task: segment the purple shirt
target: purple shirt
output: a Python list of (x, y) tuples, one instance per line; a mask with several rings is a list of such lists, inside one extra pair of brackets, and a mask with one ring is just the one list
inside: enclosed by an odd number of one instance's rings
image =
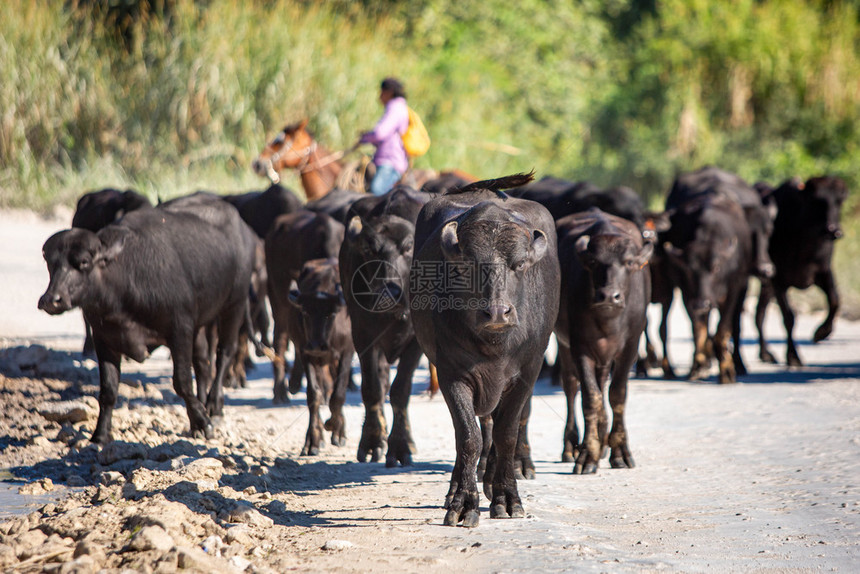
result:
[(407, 130), (409, 121), (407, 104), (404, 98), (398, 97), (390, 100), (386, 105), (383, 115), (373, 130), (362, 135), (360, 142), (376, 145), (376, 151), (373, 158), (374, 165), (389, 165), (402, 174), (408, 169), (408, 159), (402, 141), (402, 136)]

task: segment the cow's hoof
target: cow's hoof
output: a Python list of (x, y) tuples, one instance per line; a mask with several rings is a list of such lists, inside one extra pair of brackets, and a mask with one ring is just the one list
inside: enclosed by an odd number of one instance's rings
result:
[(345, 435), (333, 433), (331, 437), (331, 445), (338, 447), (342, 447), (346, 445), (347, 441)]
[(511, 517), (508, 513), (505, 505), (500, 503), (495, 504), (491, 505), (490, 510), (490, 517), (493, 519), (506, 519)]
[(473, 528), (478, 526), (479, 522), (479, 514), (477, 510), (467, 510), (461, 516), (461, 513), (454, 510), (448, 510), (444, 519), (443, 524), (446, 526), (457, 526), (461, 521), (464, 528)]
[(561, 458), (561, 462), (569, 463), (570, 462), (574, 462), (575, 460), (575, 453), (570, 451), (564, 451), (562, 454)]
[(625, 468), (635, 468), (635, 463), (632, 457), (628, 454), (626, 455), (620, 455), (611, 457), (609, 462), (611, 467), (616, 469)]
[(95, 445), (102, 446), (107, 444), (111, 441), (111, 437), (109, 433), (103, 433), (95, 432), (91, 439), (91, 443)]
[(357, 458), (358, 462), (367, 462), (368, 455), (370, 455), (370, 462), (378, 462), (382, 459), (383, 455), (383, 447), (375, 447), (372, 449), (368, 449), (363, 447), (359, 447)]
[(209, 440), (215, 437), (214, 428), (210, 421), (201, 429), (193, 429), (191, 432), (192, 437), (198, 439), (204, 439)]
[(524, 468), (522, 472), (522, 478), (526, 480), (535, 480), (536, 478), (536, 473), (534, 468), (528, 467), (530, 468)]
[(300, 456), (317, 456), (319, 453), (319, 447), (313, 446), (305, 446), (302, 450)]
[(790, 367), (802, 367), (803, 363), (802, 362), (797, 354), (787, 355), (787, 365)]
[(577, 463), (573, 470), (573, 474), (581, 475), (588, 474), (596, 474), (599, 465), (595, 462), (586, 462), (584, 463)]
[(291, 404), (291, 400), (287, 397), (274, 397), (273, 400), (273, 404), (276, 405), (282, 405), (286, 406)]
[(760, 351), (759, 357), (762, 362), (772, 364), (777, 364), (777, 361), (774, 355), (767, 349), (764, 349)]
[(523, 506), (519, 503), (515, 503), (511, 505), (510, 518), (525, 518), (525, 512)]
[(411, 453), (407, 452), (404, 454), (398, 454), (389, 452), (386, 457), (386, 467), (391, 468), (395, 467), (399, 464), (404, 467), (413, 465), (412, 457)]
[(829, 337), (832, 332), (833, 328), (832, 324), (822, 324), (815, 332), (813, 338), (813, 343), (818, 343), (824, 340)]

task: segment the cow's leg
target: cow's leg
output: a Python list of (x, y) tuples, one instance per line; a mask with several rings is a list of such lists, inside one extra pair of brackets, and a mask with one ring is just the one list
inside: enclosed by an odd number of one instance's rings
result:
[(386, 467), (394, 467), (399, 463), (403, 466), (408, 466), (412, 464), (412, 456), (417, 450), (411, 435), (411, 427), (408, 414), (408, 406), (412, 388), (413, 375), (422, 355), (421, 349), (416, 337), (413, 339), (400, 356), (396, 375), (389, 394), (393, 415), (392, 429), (388, 441), (388, 451), (386, 457)]
[(219, 335), (215, 377), (207, 398), (206, 406), (210, 417), (223, 415), (224, 396), (223, 389), (223, 382), (231, 368), (234, 359), (236, 355), (238, 333), (246, 314), (247, 299), (243, 299), (238, 303), (231, 306), (223, 311), (219, 319), (218, 326)]
[(774, 291), (771, 281), (764, 279), (760, 281), (760, 292), (755, 315), (755, 322), (758, 334), (759, 342), (759, 358), (764, 362), (773, 364), (777, 363), (776, 359), (768, 348), (766, 339), (764, 333), (764, 324), (767, 307), (773, 297)]
[(793, 331), (795, 320), (795, 315), (789, 303), (786, 289), (781, 287), (775, 287), (775, 297), (783, 317), (784, 326), (786, 331), (787, 363), (789, 366), (796, 367), (802, 366), (793, 337)]
[(636, 362), (636, 370), (637, 376), (647, 377), (649, 369), (656, 367), (659, 363), (654, 346), (651, 340), (646, 325), (642, 337), (644, 338), (645, 348), (645, 356), (639, 356)]
[(611, 468), (633, 468), (635, 463), (630, 451), (624, 418), (625, 413), (628, 384), (628, 375), (630, 368), (635, 360), (638, 349), (638, 341), (627, 346), (616, 361), (608, 394), (610, 406), (613, 414), (612, 421), (612, 426), (608, 439), (610, 454), (609, 460)]
[[(296, 352), (296, 356), (291, 369), (289, 377), (289, 392), (292, 394), (298, 394), (301, 390), (302, 381), (305, 375), (305, 369), (303, 357), (299, 352)], [(298, 349), (294, 341), (294, 348)]]
[(455, 526), (461, 522), (464, 527), (476, 527), (479, 522), (479, 509), (480, 495), (477, 488), (476, 474), (478, 458), (481, 448), (481, 437), (473, 405), (474, 398), (471, 388), (459, 381), (451, 381), (449, 374), (439, 368), (440, 388), (450, 412), (455, 431), (456, 449), (456, 460), (452, 474), (450, 486), (445, 503), (446, 513), (443, 524), (447, 526)]
[(581, 398), (584, 422), (584, 434), (581, 448), (574, 469), (574, 474), (591, 474), (597, 471), (598, 463), (603, 453), (605, 430), (600, 428), (602, 423), (606, 418), (601, 381), (605, 380), (608, 370), (608, 366), (599, 367), (589, 358), (585, 356), (576, 357), (577, 373), (580, 382)]
[(307, 402), (309, 413), (309, 424), (304, 445), (300, 456), (311, 456), (319, 454), (320, 443), (322, 441), (324, 429), (319, 410), (324, 398), (323, 387), (324, 385), (323, 378), (326, 374), (322, 372), (325, 368), (315, 364), (313, 366), (305, 361), (307, 366), (305, 370), (307, 377)]
[(194, 339), (194, 344), (192, 357), (193, 365), (193, 369), (196, 381), (197, 397), (201, 402), (205, 402), (210, 388), (212, 384), (212, 376), (213, 370), (211, 361), (210, 344), (216, 339), (211, 334), (208, 327), (202, 327), (198, 329)]
[(181, 397), (185, 403), (190, 422), (190, 432), (192, 436), (201, 435), (208, 439), (214, 436), (213, 428), (204, 405), (194, 393), (192, 375), (191, 377), (194, 333), (191, 329), (176, 328), (174, 337), (170, 342), (169, 346), (173, 361), (173, 385), (177, 395)]
[(493, 444), (496, 457), (494, 472), (490, 475), (489, 468), (484, 478), (484, 486), (485, 494), (491, 480), (490, 514), (491, 518), (523, 518), (525, 513), (518, 493), (516, 471), (516, 452), (520, 437), (523, 413), (531, 396), (535, 379), (540, 368), (540, 358), (528, 368), (524, 370), (513, 384), (503, 395), (494, 413)]
[(661, 366), (664, 374), (664, 378), (669, 379), (675, 379), (676, 375), (671, 365), (668, 353), (668, 318), (672, 302), (671, 298), (661, 305), (661, 322), (659, 328), (659, 335), (661, 339), (663, 357), (661, 361)]
[(515, 475), (517, 479), (535, 480), (536, 476), (535, 466), (531, 455), (531, 450), (528, 438), (528, 425), (531, 409), (531, 401), (532, 395), (530, 392), (522, 411), (518, 427), (518, 436), (515, 453)]
[(838, 291), (832, 271), (828, 270), (817, 273), (815, 277), (815, 284), (825, 293), (828, 303), (828, 314), (824, 321), (816, 330), (813, 337), (813, 342), (817, 343), (829, 337), (833, 330), (833, 323), (840, 306), (840, 301)]
[(563, 438), (563, 445), (562, 462), (574, 462), (580, 451), (579, 431), (575, 415), (575, 398), (579, 390), (579, 381), (576, 375), (575, 368), (569, 347), (559, 345), (558, 359), (561, 367), (561, 376), (567, 404), (567, 415)]
[(357, 458), (359, 462), (366, 462), (369, 453), (372, 462), (380, 461), (386, 446), (387, 427), (383, 409), (386, 394), (388, 390), (389, 366), (381, 350), (377, 347), (371, 347), (360, 355), (360, 360), (362, 375), (361, 392), (365, 410), (365, 417), (358, 449)]
[(91, 357), (95, 356), (95, 348), (92, 330), (91, 326), (88, 321), (84, 318), (85, 330), (85, 339), (82, 351), (82, 355), (85, 357)]
[(121, 354), (116, 352), (109, 348), (98, 337), (94, 337), (93, 342), (98, 361), (100, 386), (98, 399), (99, 405), (99, 413), (97, 423), (91, 442), (104, 445), (111, 440), (112, 415), (117, 399), (120, 376)]
[(737, 376), (747, 375), (747, 371), (741, 355), (741, 319), (748, 286), (744, 284), (735, 295), (736, 299), (732, 306), (731, 321), (731, 333), (733, 342), (732, 359), (734, 370)]
[(479, 417), (482, 441), (482, 446), (477, 469), (477, 479), (482, 481), (487, 470), (488, 462), (492, 446), (493, 420), (491, 415)]
[(705, 312), (704, 315), (690, 315), (692, 321), (694, 344), (694, 353), (693, 360), (688, 379), (694, 381), (703, 379), (708, 376), (710, 364), (708, 349), (708, 333), (709, 313)]
[(345, 402), (351, 369), (351, 365), (353, 353), (351, 351), (341, 354), (334, 369), (335, 379), (332, 394), (329, 405), (331, 415), (329, 419), (325, 424), (325, 429), (331, 431), (331, 444), (337, 446), (345, 446), (346, 443), (345, 420), (343, 412), (343, 406)]
[(285, 355), (289, 341), (288, 334), (286, 327), (286, 319), (279, 317), (277, 313), (274, 320), (273, 337), (273, 342), (275, 355), (279, 360), (272, 361), (273, 370), (274, 386), (273, 391), (274, 395), (273, 400), (274, 404), (289, 404), (290, 400), (288, 396), (285, 380), (286, 374), (286, 362)]

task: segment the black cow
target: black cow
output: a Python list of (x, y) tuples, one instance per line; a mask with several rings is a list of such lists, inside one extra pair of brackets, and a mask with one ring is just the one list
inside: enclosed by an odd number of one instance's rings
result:
[(132, 190), (120, 191), (113, 188), (107, 188), (86, 193), (79, 198), (72, 222), (72, 227), (85, 229), (96, 232), (107, 225), (120, 219), (127, 213), (143, 208), (152, 207), (151, 202), (144, 196)]
[[(561, 279), (561, 304), (555, 331), (559, 344), (559, 356), (568, 410), (564, 435), (563, 462), (575, 461), (574, 474), (596, 473), (599, 459), (607, 445), (611, 448), (610, 463), (613, 468), (634, 467), (634, 462), (629, 447), (624, 419), (629, 371), (636, 360), (639, 341), (646, 324), (646, 310), (650, 297), (650, 273), (646, 266), (653, 251), (653, 244), (643, 240), (641, 232), (633, 222), (593, 209), (565, 217), (556, 222)], [(575, 418), (574, 399), (581, 385), (584, 434), (581, 444)], [(612, 411), (612, 427), (607, 437), (607, 415), (604, 405), (604, 386), (611, 373), (609, 400)]]
[[(787, 363), (791, 366), (802, 366), (793, 337), (794, 315), (787, 297), (787, 288), (805, 289), (815, 284), (825, 293), (828, 303), (828, 315), (812, 336), (815, 343), (820, 342), (831, 334), (835, 317), (839, 307), (839, 297), (831, 265), (834, 243), (843, 234), (840, 222), (840, 209), (848, 193), (846, 183), (838, 177), (824, 176), (809, 179), (805, 184), (798, 180), (787, 180), (769, 195), (778, 206), (770, 248), (770, 256), (775, 265), (775, 274), (770, 282), (763, 282), (756, 313), (756, 324), (759, 332), (760, 356), (763, 361), (775, 363), (775, 359), (767, 348), (763, 330), (764, 317), (768, 302), (775, 295), (782, 314), (787, 334)], [(761, 188), (766, 194), (767, 188)]]
[[(267, 236), (265, 243), (266, 264), (268, 276), (268, 291), (274, 319), (273, 344), (277, 357), (283, 358), (293, 334), (290, 330), (290, 316), (292, 304), (289, 297), (292, 283), (298, 280), (304, 264), (309, 260), (337, 258), (344, 236), (344, 226), (325, 213), (317, 213), (302, 209), (279, 217)], [(276, 359), (273, 363), (274, 381), (274, 403), (279, 404), (289, 402), (285, 380), (285, 361)], [(302, 367), (300, 354), (297, 353), (290, 376), (289, 389), (293, 394), (299, 392), (304, 371)]]
[[(706, 376), (711, 356), (708, 345), (713, 345), (713, 353), (719, 361), (719, 383), (735, 382), (737, 374), (745, 374), (746, 370), (740, 355), (740, 318), (749, 278), (755, 265), (752, 250), (752, 234), (740, 204), (725, 193), (697, 197), (685, 202), (680, 199), (672, 208), (670, 229), (660, 237), (672, 283), (680, 288), (685, 307), (692, 321), (695, 350), (689, 379), (696, 380)], [(718, 309), (720, 317), (715, 335), (711, 338), (708, 332), (708, 320), (712, 309)], [(666, 333), (665, 326), (668, 319), (669, 304), (664, 304), (661, 336)], [(732, 354), (728, 353), (729, 337), (735, 339)]]
[(411, 273), (410, 299), (417, 337), (429, 360), (437, 366), (440, 388), (453, 418), (457, 443), (457, 456), (446, 501), (445, 525), (477, 526), (479, 519), (479, 495), (476, 483), (476, 470), (483, 440), (475, 417), (493, 414), (493, 446), (484, 476), (484, 492), (491, 501), (491, 518), (524, 517), (524, 511), (518, 494), (514, 464), (520, 433), (521, 414), (530, 397), (558, 311), (559, 293), (559, 274), (554, 223), (549, 212), (539, 204), (498, 194), (499, 190), (528, 183), (531, 174), (474, 183), (430, 201), (422, 210), (416, 226), (416, 254)]
[[(127, 213), (139, 209), (152, 207), (151, 202), (144, 196), (131, 189), (122, 191), (112, 188), (105, 188), (100, 190), (85, 193), (78, 200), (71, 226), (95, 232), (120, 219)], [(85, 339), (82, 353), (86, 356), (93, 356), (95, 353), (90, 325), (85, 320)]]
[(339, 222), (346, 224), (347, 213), (357, 200), (369, 197), (366, 193), (343, 189), (335, 188), (321, 198), (306, 203), (304, 207), (305, 209), (319, 213), (326, 213)]
[(509, 191), (510, 195), (540, 203), (549, 210), (555, 220), (574, 213), (585, 211), (593, 207), (599, 208), (605, 212), (633, 221), (644, 232), (646, 228), (646, 210), (641, 198), (637, 192), (630, 188), (622, 186), (603, 189), (587, 181), (575, 182), (555, 177), (547, 176), (536, 182)]
[(741, 206), (750, 229), (754, 259), (753, 273), (760, 278), (770, 278), (774, 272), (774, 266), (769, 255), (769, 243), (776, 214), (775, 205), (771, 202), (765, 202), (759, 192), (737, 175), (712, 166), (706, 166), (694, 172), (680, 174), (674, 182), (666, 201), (666, 210), (673, 210), (678, 204), (719, 194), (723, 194), (733, 199)]
[[(310, 420), (302, 455), (318, 455), (324, 429), (332, 431), (331, 444), (342, 447), (346, 442), (345, 422), (343, 411), (354, 349), (344, 295), (341, 286), (337, 259), (315, 259), (305, 263), (288, 297), (293, 306), (289, 313), (290, 334), (307, 376), (307, 402), (310, 414)], [(329, 403), (331, 418), (323, 425), (319, 412), (320, 405)]]
[[(339, 257), (341, 277), (352, 327), (353, 340), (360, 360), (362, 377), (361, 392), (365, 410), (365, 418), (357, 454), (358, 461), (365, 462), (369, 454), (373, 462), (380, 460), (387, 443), (386, 466), (410, 465), (415, 448), (409, 422), (408, 407), (413, 375), (422, 355), (414, 330), (405, 294), (413, 252), (414, 224), (423, 205), (430, 199), (429, 195), (405, 186), (397, 186), (384, 196), (369, 196), (354, 203), (350, 209), (347, 231)], [(390, 435), (386, 439), (386, 419), (382, 410), (388, 393), (394, 416)], [(397, 373), (389, 389), (389, 366), (398, 360)]]
[[(174, 388), (185, 402), (193, 434), (214, 435), (209, 416), (220, 415), (223, 407), (222, 380), (235, 353), (237, 331), (246, 314), (247, 294), (253, 261), (253, 234), (231, 207), (218, 200), (205, 212), (214, 217), (221, 205), (222, 225), (216, 225), (181, 207), (138, 210), (125, 215), (122, 220), (95, 233), (81, 229), (62, 230), (47, 240), (42, 250), (50, 273), (50, 284), (39, 301), (39, 308), (54, 315), (79, 306), (92, 326), (100, 376), (100, 412), (92, 442), (104, 443), (110, 440), (112, 413), (116, 400), (123, 354), (141, 363), (156, 346), (168, 345), (174, 364)], [(215, 381), (210, 385), (211, 367), (202, 331), (216, 323), (219, 335)], [(206, 394), (206, 405), (193, 393), (192, 364), (198, 380), (198, 394)]]
[(263, 192), (257, 191), (220, 196), (235, 207), (244, 221), (251, 227), (260, 238), (264, 239), (278, 217), (285, 214), (292, 213), (302, 208), (302, 203), (298, 196), (293, 191), (278, 184), (273, 184)]

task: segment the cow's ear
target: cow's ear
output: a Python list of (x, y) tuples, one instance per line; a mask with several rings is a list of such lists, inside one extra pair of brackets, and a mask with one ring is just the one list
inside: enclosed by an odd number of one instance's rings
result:
[(347, 230), (347, 235), (350, 240), (353, 241), (361, 234), (363, 228), (363, 224), (359, 215), (354, 215), (350, 220)]
[(101, 244), (93, 260), (93, 264), (103, 267), (117, 258), (124, 248), (126, 239), (130, 232), (122, 227), (115, 227), (111, 226), (111, 229), (103, 233), (99, 234)]
[(548, 248), (548, 239), (545, 233), (540, 230), (534, 230), (533, 235), (533, 240), (530, 247), (530, 252), (529, 259), (532, 264), (540, 260), (546, 255)]
[(291, 304), (296, 307), (300, 308), (299, 300), (300, 294), (296, 281), (292, 280), (290, 283), (290, 289), (288, 295), (288, 299)]
[(574, 246), (577, 253), (580, 254), (587, 251), (589, 244), (591, 239), (589, 235), (583, 235), (577, 239)]
[(641, 248), (637, 256), (635, 257), (634, 262), (637, 268), (643, 268), (649, 261), (653, 253), (654, 247), (654, 243), (646, 241)]
[(441, 247), (444, 254), (449, 258), (460, 258), (461, 252), (459, 245), (459, 240), (457, 234), (458, 223), (455, 221), (447, 223), (442, 229), (441, 234)]

